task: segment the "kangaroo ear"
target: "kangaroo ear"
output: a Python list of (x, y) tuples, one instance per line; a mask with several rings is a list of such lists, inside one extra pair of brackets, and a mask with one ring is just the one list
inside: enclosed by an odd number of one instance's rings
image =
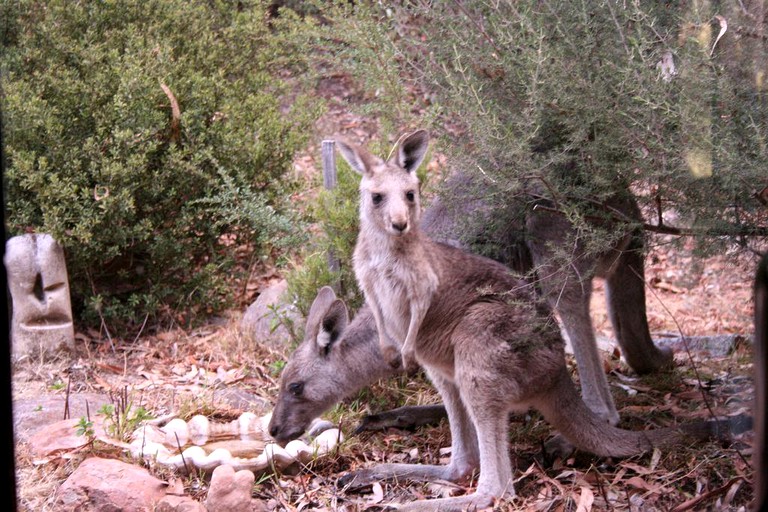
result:
[(346, 328), (349, 321), (348, 311), (344, 302), (337, 298), (330, 306), (322, 320), (321, 326), (316, 339), (318, 347), (322, 356), (327, 355), (332, 346), (341, 335)]
[(395, 154), (392, 158), (396, 160), (396, 164), (403, 168), (410, 173), (416, 171), (422, 162), (427, 152), (429, 140), (429, 133), (425, 130), (419, 130), (407, 136), (399, 143)]
[(341, 138), (335, 140), (342, 156), (355, 171), (362, 175), (366, 175), (370, 174), (371, 169), (376, 159), (367, 150), (349, 142)]
[(332, 288), (328, 286), (324, 286), (319, 291), (310, 308), (307, 318), (305, 329), (306, 337), (316, 337), (323, 319), (330, 307), (336, 298), (335, 293)]

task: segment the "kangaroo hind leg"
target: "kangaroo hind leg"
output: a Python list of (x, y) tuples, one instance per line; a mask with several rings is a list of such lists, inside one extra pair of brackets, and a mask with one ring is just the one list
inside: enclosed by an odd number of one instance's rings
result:
[(673, 354), (669, 348), (659, 348), (652, 341), (649, 331), (646, 311), (643, 254), (642, 253), (642, 238), (636, 235), (616, 260), (614, 270), (606, 277), (607, 301), (610, 318), (624, 357), (631, 368), (640, 375), (663, 369), (670, 369), (673, 365)]

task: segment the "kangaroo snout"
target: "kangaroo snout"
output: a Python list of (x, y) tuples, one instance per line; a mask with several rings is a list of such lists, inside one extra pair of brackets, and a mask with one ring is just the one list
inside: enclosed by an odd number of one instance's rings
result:
[(407, 232), (409, 225), (407, 221), (403, 221), (399, 222), (393, 221), (391, 225), (394, 231), (397, 233), (403, 234)]
[(298, 438), (304, 433), (304, 429), (295, 429), (291, 430), (273, 422), (269, 426), (269, 435), (279, 444), (283, 446), (289, 442)]

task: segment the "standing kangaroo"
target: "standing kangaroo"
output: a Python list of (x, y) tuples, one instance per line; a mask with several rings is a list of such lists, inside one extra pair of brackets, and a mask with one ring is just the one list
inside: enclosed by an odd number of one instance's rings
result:
[[(585, 247), (568, 219), (547, 206), (555, 206), (531, 192), (518, 198), (510, 198), (502, 211), (491, 210), (482, 196), (482, 183), (460, 171), (445, 183), (438, 198), (425, 210), (421, 229), (434, 239), (469, 249), (480, 249), (494, 259), (530, 277), (535, 274), (536, 285), (558, 314), (573, 347), (578, 366), (583, 399), (591, 409), (614, 426), (619, 420), (597, 347), (590, 312), (590, 303), (593, 277), (605, 277), (607, 306), (616, 337), (629, 366), (638, 373), (643, 374), (671, 367), (673, 362), (671, 349), (655, 347), (649, 332), (645, 304), (643, 250), (644, 243), (642, 229), (631, 228), (617, 241), (607, 244), (602, 252), (595, 253)], [(604, 199), (606, 211), (615, 212), (625, 220), (639, 221), (642, 217), (634, 198), (626, 188), (617, 183), (615, 195)], [(387, 347), (385, 359), (396, 365), (399, 358), (386, 334), (379, 340)], [(557, 253), (568, 239), (574, 239), (569, 260), (564, 263)], [(495, 223), (502, 227), (490, 236), (487, 226)], [(564, 165), (564, 172), (570, 174), (574, 171), (573, 162)]]
[[(711, 433), (713, 424), (693, 425), (683, 431), (664, 429), (642, 432), (624, 431), (610, 425), (584, 405), (565, 367), (562, 337), (546, 303), (539, 298), (531, 284), (512, 275), (505, 265), (429, 239), (419, 229), (418, 184), (414, 171), (427, 151), (428, 135), (421, 130), (403, 139), (392, 159), (386, 162), (351, 144), (340, 143), (341, 154), (361, 175), (361, 248), (355, 252), (355, 268), (361, 283), (373, 292), (371, 311), (377, 323), (386, 322), (386, 336), (381, 347), (389, 353), (394, 343), (403, 348), (406, 363), (409, 357), (421, 364), (440, 393), (448, 413), (452, 440), (451, 460), (447, 466), (429, 465), (383, 464), (348, 475), (347, 481), (368, 482), (381, 479), (456, 480), (480, 467), (477, 491), (471, 495), (406, 504), (404, 510), (459, 510), (489, 506), (494, 499), (514, 494), (507, 439), (509, 413), (536, 407), (563, 436), (579, 448), (604, 456), (630, 456), (655, 447), (684, 442), (686, 435), (704, 436)], [(321, 291), (327, 306), (313, 305), (311, 317), (323, 319), (308, 328), (308, 340), (298, 349), (314, 353), (316, 362), (305, 367), (287, 365), (281, 380), (280, 394), (270, 425), (270, 434), (284, 442), (302, 433), (303, 416), (314, 407), (322, 409), (331, 405), (328, 395), (337, 397), (368, 376), (359, 375), (372, 370), (356, 360), (335, 359), (335, 374), (321, 372), (324, 360), (330, 360), (334, 345), (342, 342), (347, 316), (344, 306)], [(374, 342), (366, 350), (383, 353)]]
[[(673, 367), (673, 357), (671, 349), (656, 347), (651, 338), (646, 314), (643, 251), (644, 242), (642, 228), (629, 228), (618, 241), (607, 242), (602, 251), (597, 253), (584, 246), (576, 229), (564, 215), (557, 212), (555, 204), (539, 196), (529, 186), (525, 193), (509, 198), (501, 211), (489, 209), (482, 197), (483, 185), (463, 173), (457, 173), (445, 183), (438, 198), (424, 212), (422, 227), (433, 239), (472, 249), (480, 249), (485, 254), (515, 270), (532, 278), (551, 307), (556, 310), (572, 345), (578, 367), (582, 396), (591, 410), (615, 426), (619, 419), (597, 347), (590, 311), (593, 277), (605, 278), (606, 303), (614, 333), (627, 363), (637, 373), (644, 374)], [(615, 193), (604, 200), (605, 210), (637, 223), (642, 219), (638, 205), (627, 188), (617, 183)], [(487, 226), (494, 224), (501, 226), (492, 235), (488, 234)], [(562, 171), (568, 173), (575, 169), (572, 161)], [(561, 254), (566, 248), (569, 252), (567, 262)], [(622, 228), (614, 222), (612, 228)]]
[[(420, 327), (440, 283), (436, 268), (432, 267), (430, 247), (420, 242), (423, 235), (417, 228), (420, 214), (419, 183), (415, 172), (427, 152), (428, 138), (426, 131), (418, 131), (403, 140), (397, 147), (393, 159), (387, 163), (342, 141), (338, 143), (342, 155), (353, 168), (362, 175), (360, 207), (360, 230), (353, 256), (353, 265), (356, 277), (374, 317), (382, 354), (391, 366), (398, 367), (402, 364), (404, 368), (415, 366), (414, 347)], [(391, 166), (408, 172), (386, 172)]]

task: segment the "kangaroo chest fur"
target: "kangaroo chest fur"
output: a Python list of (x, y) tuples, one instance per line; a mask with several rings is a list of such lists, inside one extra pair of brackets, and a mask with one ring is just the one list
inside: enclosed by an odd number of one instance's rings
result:
[(422, 245), (413, 238), (421, 235), (416, 233), (405, 237), (392, 239), (386, 235), (360, 240), (355, 249), (353, 260), (355, 273), (364, 291), (367, 300), (372, 301), (372, 306), (378, 308), (382, 316), (386, 331), (392, 340), (402, 344), (406, 336), (411, 316), (411, 308), (414, 300), (429, 304), (439, 285), (438, 275)]

